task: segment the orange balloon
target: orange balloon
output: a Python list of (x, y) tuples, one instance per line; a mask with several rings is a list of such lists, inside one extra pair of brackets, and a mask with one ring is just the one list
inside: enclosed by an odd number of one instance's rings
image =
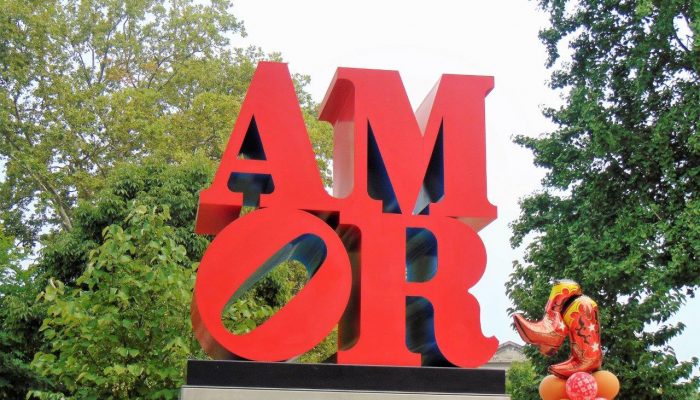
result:
[(557, 377), (553, 375), (547, 375), (541, 382), (539, 386), (539, 393), (542, 400), (558, 400), (567, 398), (566, 391), (566, 381)]
[(611, 400), (615, 398), (619, 392), (620, 388), (620, 384), (618, 379), (613, 373), (604, 370), (600, 370), (592, 374), (595, 379), (598, 386), (598, 391), (597, 395), (606, 399)]

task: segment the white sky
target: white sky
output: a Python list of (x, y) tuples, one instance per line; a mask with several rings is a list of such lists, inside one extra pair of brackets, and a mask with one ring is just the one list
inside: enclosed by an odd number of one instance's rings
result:
[[(490, 201), (498, 207), (499, 218), (480, 232), (488, 252), (488, 263), (485, 275), (473, 291), (482, 305), (482, 328), (487, 336), (494, 335), (502, 342), (509, 340), (522, 342), (510, 325), (504, 286), (512, 267), (512, 263), (522, 252), (510, 249), (508, 225), (519, 215), (518, 199), (537, 189), (544, 172), (533, 167), (531, 153), (512, 144), (510, 138), (517, 134), (537, 135), (554, 127), (540, 114), (541, 106), (559, 104), (559, 97), (546, 86), (549, 73), (544, 67), (546, 53), (536, 34), (547, 22), (547, 16), (537, 10), (535, 2), (523, 0), (493, 0), (481, 1), (463, 0), (403, 1), (381, 0), (325, 1), (299, 0), (236, 0), (233, 13), (244, 21), (249, 37), (235, 45), (255, 44), (267, 52), (279, 51), (288, 63), (291, 71), (310, 75), (312, 80), (309, 90), (318, 103), (322, 100), (337, 67), (392, 69), (400, 72), (413, 107), (417, 107), (442, 73), (495, 76), (495, 87), (486, 100), (486, 115), (488, 178), (488, 194)], [(700, 355), (700, 346), (696, 338), (700, 337), (700, 323), (691, 314), (700, 312), (700, 300), (694, 300), (678, 317), (688, 325), (684, 336), (672, 342), (680, 360)]]

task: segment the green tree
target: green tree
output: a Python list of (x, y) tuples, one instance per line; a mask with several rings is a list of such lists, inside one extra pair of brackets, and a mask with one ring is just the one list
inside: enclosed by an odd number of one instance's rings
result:
[(177, 164), (167, 164), (157, 157), (153, 157), (143, 160), (140, 164), (122, 163), (115, 168), (104, 181), (102, 189), (94, 195), (90, 201), (81, 201), (72, 211), (74, 223), (73, 229), (56, 233), (45, 238), (43, 242), (44, 246), (36, 263), (37, 277), (45, 286), (51, 278), (61, 280), (65, 285), (73, 286), (76, 280), (86, 269), (90, 252), (101, 245), (103, 238), (102, 230), (111, 225), (122, 223), (129, 213), (129, 204), (134, 201), (147, 206), (161, 206), (169, 208), (171, 216), (166, 224), (175, 230), (179, 244), (184, 246), (191, 261), (195, 262), (200, 260), (209, 242), (208, 237), (194, 234), (194, 222), (197, 208), (199, 191), (208, 187), (216, 165), (202, 154)]
[[(6, 318), (3, 322), (0, 337), (18, 338), (11, 343), (16, 364), (7, 364), (14, 371), (27, 371), (22, 375), (6, 375), (13, 378), (7, 387), (0, 387), (0, 398), (22, 398), (30, 388), (49, 392), (63, 387), (57, 371), (66, 366), (48, 368), (45, 356), (41, 369), (37, 363), (33, 369), (28, 365), (38, 351), (54, 355), (59, 361), (66, 348), (54, 346), (57, 337), (70, 342), (70, 335), (82, 335), (82, 331), (76, 329), (61, 331), (61, 336), (48, 337), (39, 330), (43, 323), (58, 325), (62, 323), (60, 317), (46, 312), (52, 302), (35, 302), (42, 292), (54, 292), (58, 286), (68, 295), (74, 295), (88, 289), (84, 283), (78, 285), (78, 280), (86, 271), (94, 256), (95, 251), (104, 245), (103, 231), (112, 225), (128, 229), (126, 221), (134, 202), (152, 208), (170, 209), (171, 216), (164, 223), (178, 245), (185, 249), (188, 266), (199, 260), (210, 239), (193, 234), (193, 225), (199, 189), (208, 185), (213, 171), (213, 164), (202, 156), (179, 165), (167, 165), (158, 160), (146, 160), (142, 165), (120, 164), (110, 173), (103, 187), (90, 202), (82, 200), (74, 212), (74, 229), (52, 234), (43, 241), (44, 246), (38, 260), (28, 269), (18, 269), (23, 279), (21, 284), (14, 279), (2, 288), (2, 293), (12, 295), (12, 302), (2, 302), (13, 306), (0, 310), (0, 319), (6, 314), (25, 316), (16, 323), (5, 323), (16, 319)], [(96, 307), (106, 307), (96, 302), (110, 298), (100, 294), (92, 294), (96, 290), (110, 291), (110, 287), (102, 285), (89, 290)], [(78, 370), (73, 376), (77, 376), (85, 366), (74, 362), (63, 373), (68, 376)], [(80, 309), (86, 303), (74, 302), (74, 312), (92, 315), (90, 309)], [(161, 301), (162, 297), (151, 298), (153, 308), (173, 307)], [(154, 290), (160, 290), (171, 284), (167, 281), (153, 282)], [(188, 320), (186, 311), (178, 323), (185, 324)], [(69, 301), (62, 297), (50, 296), (53, 301)], [(141, 357), (156, 356), (145, 352)], [(245, 319), (239, 319), (238, 323), (246, 323)], [(173, 274), (181, 279), (183, 274)]]
[[(215, 1), (208, 5), (196, 5), (189, 1), (172, 2), (167, 7), (156, 1), (141, 0), (127, 1), (98, 0), (92, 1), (21, 1), (7, 0), (0, 11), (0, 55), (3, 67), (0, 71), (0, 154), (7, 160), (5, 180), (0, 188), (4, 219), (24, 240), (32, 242), (39, 228), (54, 222), (64, 229), (72, 229), (72, 209), (78, 199), (86, 199), (93, 195), (114, 163), (124, 158), (139, 159), (142, 155), (162, 151), (166, 145), (176, 154), (188, 146), (204, 146), (207, 137), (201, 129), (182, 138), (176, 128), (182, 124), (169, 122), (187, 117), (194, 112), (200, 116), (209, 105), (209, 136), (220, 133), (221, 112), (233, 110), (235, 98), (212, 98), (211, 89), (243, 71), (237, 66), (250, 60), (226, 49), (231, 34), (242, 33), (242, 25), (228, 12), (229, 4), (225, 1)], [(230, 79), (241, 84), (246, 79)]]
[(539, 390), (538, 390), (541, 378), (534, 369), (530, 361), (523, 361), (521, 362), (513, 362), (506, 374), (506, 392), (510, 395), (513, 400), (534, 399), (539, 399)]
[[(162, 2), (153, 0), (29, 0), (4, 0), (0, 9), (0, 157), (4, 162), (5, 179), (0, 183), (0, 215), (8, 231), (29, 246), (35, 244), (40, 232), (57, 228), (70, 231), (74, 225), (74, 211), (78, 200), (88, 200), (98, 192), (112, 168), (120, 161), (137, 162), (147, 156), (158, 155), (166, 162), (179, 162), (198, 152), (212, 159), (219, 159), (242, 100), (258, 61), (266, 58), (280, 59), (279, 55), (266, 55), (257, 48), (239, 49), (231, 46), (231, 40), (245, 34), (242, 23), (231, 14), (231, 4), (228, 0)], [(323, 171), (327, 176), (329, 155), (328, 128), (310, 118), (314, 105), (303, 88), (309, 77), (297, 76), (297, 86), (307, 119)]]
[[(581, 283), (585, 291), (599, 302), (605, 360), (604, 367), (619, 375), (623, 398), (648, 399), (687, 399), (695, 393), (700, 382), (692, 377), (692, 367), (699, 361), (679, 362), (667, 341), (683, 332), (684, 324), (668, 322), (700, 284), (700, 106), (700, 7), (697, 0), (637, 1), (592, 0), (574, 1), (539, 0), (540, 7), (550, 14), (550, 26), (539, 33), (549, 52), (548, 66), (554, 68), (550, 86), (563, 92), (564, 106), (544, 112), (559, 128), (538, 138), (519, 136), (515, 142), (533, 151), (536, 165), (546, 169), (542, 191), (522, 200), (520, 218), (513, 224), (513, 247), (530, 240), (523, 263), (516, 263), (506, 289), (516, 309), (524, 311), (528, 317), (540, 319), (552, 278), (571, 278)], [(531, 352), (533, 364), (543, 374), (547, 361)], [(566, 355), (564, 349), (554, 363)], [(560, 52), (568, 56), (560, 60)]]
[(56, 382), (56, 388), (71, 398), (81, 399), (132, 398), (177, 398), (177, 387), (181, 384), (186, 359), (195, 351), (188, 314), (196, 266), (188, 257), (174, 229), (166, 224), (170, 217), (169, 208), (150, 207), (133, 203), (124, 225), (112, 225), (104, 229), (104, 243), (90, 252), (87, 268), (77, 281), (79, 286), (69, 290), (59, 281), (52, 280), (41, 296), (49, 305), (48, 316), (40, 329), (49, 343), (49, 351), (36, 353), (33, 366), (39, 371)]
[(3, 232), (0, 225), (0, 328), (0, 385), (0, 399), (12, 399), (21, 398), (31, 386), (39, 385), (41, 381), (40, 377), (28, 366), (33, 354), (32, 350), (39, 345), (40, 339), (35, 333), (41, 323), (42, 314), (34, 301), (37, 292), (32, 279), (33, 270), (22, 267), (21, 262), (23, 255), (19, 252), (14, 239)]

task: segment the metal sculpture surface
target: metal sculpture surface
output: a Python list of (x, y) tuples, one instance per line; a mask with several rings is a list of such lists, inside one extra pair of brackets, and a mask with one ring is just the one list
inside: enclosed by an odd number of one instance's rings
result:
[[(192, 318), (196, 336), (211, 357), (271, 361), (286, 360), (310, 350), (339, 323), (339, 364), (425, 365), (446, 364), (472, 368), (487, 362), (498, 347), (497, 339), (484, 337), (481, 330), (478, 300), (468, 291), (482, 277), (486, 262), (485, 248), (476, 232), (496, 217), (496, 209), (486, 198), (484, 99), (493, 86), (492, 77), (444, 75), (414, 115), (397, 72), (339, 68), (321, 107), (320, 118), (334, 125), (334, 195), (325, 192), (286, 64), (264, 62), (258, 66), (212, 185), (201, 193), (196, 226), (197, 233), (216, 235), (199, 267), (192, 307)], [(236, 335), (226, 330), (221, 320), (222, 310), (278, 263), (291, 258), (304, 262), (310, 280), (293, 299), (263, 324), (247, 334)], [(239, 218), (242, 206), (254, 206), (259, 209)]]

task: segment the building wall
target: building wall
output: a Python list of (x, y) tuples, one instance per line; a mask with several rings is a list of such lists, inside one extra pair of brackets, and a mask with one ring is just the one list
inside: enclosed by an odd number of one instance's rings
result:
[(527, 360), (523, 352), (523, 346), (513, 342), (505, 342), (500, 345), (497, 351), (489, 362), (481, 367), (487, 369), (495, 369), (508, 370), (513, 362)]

